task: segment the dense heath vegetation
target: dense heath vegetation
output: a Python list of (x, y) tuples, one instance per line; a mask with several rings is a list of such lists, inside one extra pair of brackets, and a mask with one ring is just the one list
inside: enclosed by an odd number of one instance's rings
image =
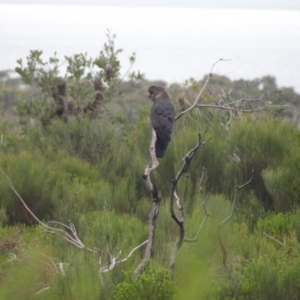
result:
[[(274, 77), (268, 76), (250, 81), (243, 80), (231, 81), (225, 77), (212, 76), (200, 100), (201, 104), (220, 106), (238, 100), (235, 111), (204, 107), (192, 111), (176, 121), (171, 143), (158, 169), (152, 176), (162, 198), (151, 260), (136, 281), (132, 278), (133, 271), (142, 258), (144, 249), (140, 247), (125, 261), (106, 273), (101, 273), (99, 269), (109, 261), (109, 253), (123, 259), (136, 247), (147, 239), (149, 214), (151, 199), (142, 179), (144, 168), (149, 162), (149, 145), (151, 137), (149, 114), (151, 104), (147, 96), (147, 88), (153, 84), (165, 85), (178, 113), (193, 102), (207, 77), (201, 80), (189, 79), (182, 85), (175, 83), (168, 86), (164, 81), (148, 82), (139, 71), (121, 80), (126, 70), (122, 70), (114, 44), (115, 38), (108, 33), (108, 41), (96, 59), (89, 59), (87, 55), (80, 54), (67, 58), (67, 71), (66, 76), (59, 71), (60, 62), (54, 57), (48, 62), (43, 61), (42, 52), (32, 51), (25, 62), (18, 61), (17, 71), (20, 77), (12, 77), (9, 71), (0, 71), (0, 171), (0, 299), (241, 299), (300, 299), (300, 212), (299, 208), (300, 190), (300, 135), (298, 124), (300, 96), (291, 88), (278, 88)], [(195, 243), (184, 243), (177, 254), (175, 279), (171, 278), (168, 267), (172, 247), (178, 236), (178, 228), (170, 216), (169, 202), (170, 183), (180, 168), (183, 156), (197, 143), (199, 130), (210, 141), (197, 152), (188, 170), (179, 182), (177, 191), (185, 208), (186, 237), (193, 238), (205, 216), (202, 202), (207, 200), (208, 217)], [(87, 247), (101, 249), (94, 253), (77, 247), (54, 235), (48, 234), (29, 213), (11, 188), (3, 172), (8, 176), (16, 190), (32, 211), (42, 222), (55, 221), (75, 225), (80, 238)], [(223, 253), (218, 240), (217, 230), (221, 221), (228, 216), (235, 187), (249, 179), (254, 167), (254, 178), (250, 185), (240, 191), (232, 219), (222, 227), (221, 236), (227, 255), (226, 266), (222, 264)], [(270, 105), (265, 110), (248, 113), (238, 109), (254, 109), (257, 103), (248, 99), (259, 99)], [(203, 165), (207, 170), (200, 188), (199, 184)], [(287, 105), (287, 109), (275, 109), (274, 105)], [(134, 64), (134, 55), (129, 59)]]

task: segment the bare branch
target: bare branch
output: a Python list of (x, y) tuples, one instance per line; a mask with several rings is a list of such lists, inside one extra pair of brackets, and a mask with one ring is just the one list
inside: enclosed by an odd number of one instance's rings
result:
[(32, 296), (33, 297), (34, 297), (44, 292), (45, 292), (45, 291), (50, 289), (50, 287), (45, 287), (43, 288)]
[(228, 132), (230, 124), (233, 118), (233, 114), (232, 110), (229, 111), (230, 115), (229, 120), (227, 121), (225, 125), (225, 128)]
[(245, 187), (251, 183), (254, 177), (254, 169), (253, 167), (251, 178), (245, 183), (241, 185), (236, 187), (234, 195), (232, 202), (229, 216), (227, 217), (219, 224), (218, 229), (218, 238), (219, 242), (223, 255), (223, 266), (227, 265), (226, 264), (227, 258), (227, 253), (222, 241), (220, 233), (221, 226), (225, 224), (227, 222), (232, 218), (236, 203), (238, 193), (241, 189)]
[(152, 208), (149, 214), (148, 229), (148, 236), (147, 245), (145, 250), (143, 259), (136, 268), (134, 272), (134, 278), (137, 279), (137, 278), (150, 258), (153, 245), (155, 232), (156, 228), (156, 223), (159, 211), (160, 203), (160, 198), (158, 194), (157, 190), (155, 186), (151, 181), (150, 175), (152, 171), (158, 168), (159, 164), (156, 155), (155, 149), (155, 145), (157, 137), (154, 129), (152, 129), (152, 138), (150, 146), (150, 153), (152, 161), (152, 165), (146, 166), (143, 177), (145, 184), (147, 188), (150, 192), (152, 197)]
[(276, 239), (270, 235), (263, 231), (264, 236), (265, 235), (272, 240), (283, 246), (287, 245), (286, 244), (281, 242), (282, 241), (280, 241)]
[(124, 262), (125, 261), (129, 258), (130, 258), (131, 255), (139, 248), (148, 242), (148, 240), (145, 241), (136, 247), (129, 253), (127, 257), (117, 262), (118, 263)]
[(17, 192), (8, 176), (2, 171), (1, 171), (6, 178), (12, 191), (14, 192), (22, 203), (25, 208), (31, 215), (41, 226), (45, 231), (47, 233), (49, 233), (57, 236), (74, 245), (79, 248), (89, 250), (87, 251), (95, 252), (95, 253), (99, 251), (98, 249), (96, 250), (91, 249), (85, 246), (82, 241), (81, 241), (77, 235), (77, 232), (75, 227), (73, 223), (70, 222), (70, 226), (68, 226), (62, 223), (53, 221), (51, 222), (62, 226), (67, 229), (71, 233), (69, 233), (65, 230), (49, 226), (37, 218), (37, 217), (29, 208), (18, 192)]
[[(107, 252), (107, 253), (109, 257), (109, 262), (107, 264), (100, 268), (99, 272), (101, 273), (105, 273), (111, 271), (116, 265), (116, 261), (118, 257), (121, 253), (121, 251), (120, 250), (118, 256), (116, 256), (116, 257), (112, 255), (109, 251), (108, 249)], [(100, 255), (99, 264), (101, 264), (101, 257)]]
[[(208, 200), (208, 196), (205, 201), (202, 202), (202, 204), (204, 211), (205, 216), (201, 223), (195, 236), (193, 239), (189, 239), (185, 238), (184, 241), (185, 242), (193, 242), (197, 241), (199, 234), (203, 226), (207, 220), (209, 216), (209, 213), (207, 212), (207, 208), (206, 208)], [(201, 176), (199, 182), (200, 196), (201, 198), (203, 193), (202, 188), (202, 183), (205, 178), (206, 180), (207, 175), (207, 171), (206, 167), (203, 166), (201, 172)]]
[[(185, 102), (191, 107), (192, 105), (185, 97), (183, 98), (184, 102)], [(184, 87), (184, 90), (188, 97), (190, 97), (188, 90), (187, 91), (186, 87)], [(197, 107), (196, 112), (199, 117), (200, 115), (200, 111)], [(193, 118), (188, 114), (187, 116), (191, 119)]]
[(9, 263), (13, 261), (17, 261), (18, 260), (16, 255), (13, 253), (7, 253), (7, 254), (10, 258), (0, 263), (3, 264)]
[[(176, 176), (172, 181), (171, 194), (170, 209), (172, 218), (174, 219), (176, 223), (180, 226), (181, 222), (180, 218), (177, 217), (174, 211), (174, 200), (176, 192), (176, 187), (183, 173), (186, 172), (197, 150), (202, 147), (206, 144), (206, 142), (202, 142), (201, 137), (200, 135), (198, 144), (187, 153), (183, 159), (183, 164), (181, 168), (178, 172)], [(179, 206), (180, 209), (183, 209), (180, 205)], [(176, 197), (180, 200), (178, 196)]]
[[(85, 249), (91, 252), (98, 253), (100, 249), (92, 249), (85, 246), (78, 236), (76, 228), (74, 224), (69, 220), (69, 226), (63, 223), (55, 221), (49, 221), (49, 223), (63, 227), (65, 230), (49, 226), (39, 220), (26, 204), (25, 202), (16, 190), (8, 176), (2, 171), (3, 174), (6, 178), (13, 192), (17, 195), (19, 199), (27, 210), (32, 216), (41, 226), (44, 229), (46, 233), (49, 233), (59, 237), (81, 249)], [(110, 258), (108, 264), (100, 268), (100, 271), (103, 273), (107, 272), (111, 270), (118, 264), (125, 261), (139, 248), (148, 242), (147, 240), (136, 247), (131, 251), (127, 257), (119, 261), (116, 260), (121, 253), (120, 250), (119, 255), (115, 257), (111, 255), (108, 250)], [(58, 263), (60, 271), (64, 276), (65, 273), (63, 267), (63, 263)], [(56, 266), (52, 260), (51, 261), (54, 265), (55, 269), (57, 270)], [(39, 293), (43, 291), (42, 289)], [(101, 263), (101, 256), (100, 261)]]
[[(177, 253), (181, 246), (184, 241), (185, 230), (184, 225), (184, 208), (180, 203), (180, 199), (176, 192), (176, 188), (179, 181), (183, 173), (187, 171), (190, 164), (197, 150), (204, 146), (207, 142), (203, 142), (200, 133), (199, 138), (198, 144), (187, 153), (183, 159), (183, 163), (181, 168), (178, 172), (176, 176), (172, 181), (171, 193), (170, 198), (170, 208), (171, 216), (178, 225), (179, 227), (179, 239), (175, 243), (173, 247), (170, 259), (169, 267), (171, 271), (173, 279), (174, 278), (175, 268), (175, 262)], [(177, 216), (174, 210), (174, 198), (178, 199), (177, 200), (177, 206), (179, 210), (179, 216)]]
[(156, 228), (156, 223), (159, 211), (160, 199), (157, 194), (157, 199), (152, 201), (152, 208), (149, 214), (148, 236), (147, 245), (144, 253), (144, 257), (143, 259), (136, 268), (134, 272), (134, 279), (137, 279), (147, 262), (150, 258), (151, 257), (151, 253), (154, 241), (154, 237)]
[(52, 228), (48, 226), (37, 218), (29, 208), (26, 204), (25, 202), (16, 190), (13, 185), (11, 181), (4, 171), (1, 170), (2, 173), (6, 178), (12, 190), (17, 196), (22, 203), (26, 209), (37, 222), (44, 227), (49, 229), (53, 229)]
[(237, 195), (240, 190), (250, 184), (254, 177), (254, 169), (252, 169), (252, 174), (250, 179), (245, 183), (241, 185), (236, 187), (233, 199), (229, 216), (222, 221), (219, 226), (221, 226), (225, 224), (233, 215), (237, 198)]
[(143, 178), (146, 185), (146, 186), (150, 192), (152, 192), (154, 188), (154, 186), (151, 181), (150, 176), (151, 172), (158, 168), (159, 164), (159, 162), (157, 159), (155, 151), (155, 145), (157, 138), (156, 133), (154, 129), (152, 129), (152, 137), (150, 145), (150, 149), (149, 149), (152, 162), (152, 165), (147, 165), (144, 172)]
[(221, 106), (217, 105), (201, 104), (197, 105), (196, 106), (196, 107), (203, 108), (210, 108), (224, 110), (241, 112), (245, 112), (249, 113), (254, 112), (265, 110), (268, 108), (281, 109), (288, 108), (288, 106), (286, 105), (267, 105), (263, 107), (260, 107), (252, 109), (242, 109), (238, 108), (230, 107), (226, 105)]
[(192, 106), (191, 106), (187, 109), (184, 111), (179, 113), (179, 115), (175, 117), (175, 121), (176, 121), (180, 118), (185, 114), (187, 113), (196, 107), (197, 107), (197, 104), (208, 83), (210, 79), (213, 75), (212, 72), (215, 65), (221, 61), (226, 61), (226, 60), (222, 58), (220, 59), (212, 65), (209, 75), (206, 80), (202, 88), (196, 98)]
[(193, 239), (189, 239), (185, 238), (184, 241), (185, 242), (194, 242), (198, 240), (198, 237), (201, 230), (203, 226), (207, 220), (209, 216), (209, 213), (207, 213), (206, 204), (207, 206), (208, 199), (208, 197), (205, 202), (202, 203), (204, 210), (205, 217), (204, 218), (201, 223), (195, 236)]
[(244, 99), (244, 98), (237, 100), (233, 100), (231, 96), (229, 95), (231, 94), (227, 94), (228, 97), (230, 98), (231, 102), (223, 104), (225, 105), (223, 106), (230, 106), (234, 105), (243, 104), (245, 102), (261, 102), (265, 104), (267, 104), (262, 99), (264, 95), (263, 93), (259, 98), (255, 99)]

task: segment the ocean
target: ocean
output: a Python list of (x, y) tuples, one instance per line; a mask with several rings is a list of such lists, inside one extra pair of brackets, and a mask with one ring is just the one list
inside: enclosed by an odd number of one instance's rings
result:
[(116, 48), (122, 48), (121, 61), (124, 73), (129, 65), (128, 58), (134, 51), (138, 58), (132, 70), (140, 70), (150, 80), (163, 80), (170, 84), (174, 82), (181, 83), (191, 77), (199, 80), (209, 73), (212, 65), (220, 58), (231, 60), (218, 63), (214, 69), (215, 74), (228, 76), (231, 80), (244, 79), (250, 80), (267, 75), (275, 76), (279, 87), (291, 87), (300, 93), (300, 11), (258, 10), (179, 8), (155, 8), (60, 5), (22, 5), (0, 4), (0, 70), (13, 69), (17, 66), (16, 60), (22, 57), (24, 61), (30, 50), (43, 50), (45, 59), (56, 53), (59, 58), (86, 51), (92, 57), (96, 57), (106, 40), (105, 31), (109, 29), (117, 35)]

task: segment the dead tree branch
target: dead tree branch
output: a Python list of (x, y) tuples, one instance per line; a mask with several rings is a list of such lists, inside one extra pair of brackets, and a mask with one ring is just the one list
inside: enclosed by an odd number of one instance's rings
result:
[[(96, 253), (102, 252), (98, 249), (87, 248), (77, 235), (77, 231), (75, 225), (69, 220), (69, 226), (63, 223), (55, 221), (51, 221), (47, 222), (61, 227), (62, 228), (58, 228), (49, 226), (37, 218), (37, 217), (29, 208), (23, 199), (14, 187), (9, 177), (2, 171), (3, 174), (6, 178), (13, 192), (15, 193), (26, 209), (44, 230), (47, 233), (52, 234), (59, 237), (81, 249), (84, 249), (91, 252)], [(118, 264), (123, 262), (127, 260), (135, 251), (148, 242), (148, 239), (142, 243), (134, 248), (128, 255), (128, 256), (118, 261), (117, 259), (121, 253), (121, 250), (118, 256), (112, 256), (109, 251), (107, 251), (109, 258), (109, 262), (104, 266), (100, 268), (100, 272), (103, 273), (110, 271)], [(64, 275), (63, 265), (62, 263), (59, 264), (62, 274)], [(99, 263), (101, 266), (101, 255), (100, 257)]]
[[(207, 211), (207, 203), (209, 198), (207, 197), (206, 196), (206, 200), (202, 202), (202, 204), (204, 211), (205, 216), (201, 223), (195, 236), (193, 239), (189, 239), (185, 238), (184, 241), (185, 242), (193, 242), (197, 241), (199, 234), (206, 221), (209, 216), (209, 214)], [(207, 171), (206, 167), (203, 166), (201, 172), (201, 176), (199, 181), (200, 197), (201, 199), (203, 195), (202, 184), (203, 180), (207, 178)]]
[(231, 219), (233, 215), (236, 204), (238, 192), (243, 188), (250, 184), (252, 181), (254, 177), (254, 169), (253, 167), (251, 178), (245, 183), (241, 185), (236, 187), (232, 202), (230, 212), (228, 216), (219, 224), (218, 229), (218, 238), (220, 246), (222, 251), (223, 259), (223, 266), (226, 266), (227, 256), (227, 252), (225, 247), (222, 241), (220, 233), (221, 227)]
[(205, 202), (202, 203), (204, 211), (205, 216), (201, 223), (195, 236), (193, 239), (189, 239), (185, 238), (184, 241), (185, 242), (194, 242), (198, 240), (198, 237), (201, 230), (203, 226), (207, 220), (209, 216), (209, 212), (208, 214), (206, 207), (208, 201), (208, 197)]
[[(142, 246), (148, 242), (148, 240), (147, 240), (142, 243), (134, 248), (126, 257), (118, 261), (117, 262), (117, 258), (118, 258), (121, 253), (121, 250), (118, 255), (118, 256), (112, 256), (110, 252), (108, 250), (107, 252), (109, 256), (109, 262), (105, 265), (99, 268), (101, 273), (105, 273), (111, 271), (116, 265), (125, 261), (129, 258), (130, 258), (133, 253)], [(99, 264), (100, 266), (101, 264), (101, 257), (100, 255)]]
[[(226, 93), (223, 89), (219, 87), (220, 92), (221, 90), (220, 100), (214, 104), (197, 104), (195, 107), (199, 109), (204, 108), (221, 110), (229, 112), (229, 118), (225, 125), (227, 132), (231, 123), (236, 114), (241, 118), (242, 113), (252, 113), (262, 111), (269, 109), (284, 109), (288, 108), (288, 105), (274, 105), (267, 101), (262, 100), (264, 93), (259, 98), (255, 99), (247, 99), (243, 98), (238, 100), (233, 100), (230, 93)], [(247, 107), (246, 103), (248, 105), (248, 109)]]
[[(181, 168), (178, 172), (176, 176), (172, 181), (171, 191), (170, 198), (170, 208), (171, 216), (179, 227), (179, 239), (175, 243), (172, 250), (169, 266), (173, 278), (175, 271), (175, 263), (177, 252), (180, 248), (184, 240), (185, 235), (184, 218), (184, 208), (180, 203), (180, 199), (177, 195), (176, 190), (177, 185), (183, 173), (187, 171), (192, 160), (197, 150), (204, 146), (207, 142), (203, 142), (200, 133), (199, 138), (198, 144), (187, 153), (183, 159), (183, 163)], [(179, 210), (179, 216), (176, 215), (174, 208), (174, 197), (176, 199), (177, 206)]]
[(3, 174), (6, 178), (10, 187), (15, 194), (22, 203), (25, 208), (31, 215), (38, 224), (44, 229), (46, 233), (49, 233), (57, 236), (72, 244), (81, 249), (84, 249), (88, 251), (97, 253), (100, 249), (93, 249), (86, 247), (77, 234), (77, 231), (74, 225), (70, 220), (69, 222), (69, 226), (65, 224), (59, 222), (53, 221), (48, 222), (54, 224), (61, 226), (64, 229), (49, 226), (40, 220), (38, 218), (30, 209), (25, 202), (18, 192), (17, 192), (8, 176), (2, 171)]
[(284, 243), (283, 243), (280, 241), (276, 239), (264, 231), (263, 230), (263, 234), (269, 238), (282, 246), (285, 246), (286, 244), (284, 239)]
[(196, 105), (196, 107), (201, 108), (210, 108), (224, 110), (241, 112), (245, 112), (250, 113), (265, 110), (268, 108), (280, 109), (287, 108), (289, 107), (286, 105), (270, 105), (266, 104), (265, 106), (251, 109), (244, 109), (233, 107), (226, 105), (216, 105), (202, 104), (198, 104), (200, 105)]
[(136, 280), (143, 269), (149, 259), (150, 259), (153, 245), (156, 227), (156, 223), (159, 211), (160, 203), (161, 198), (159, 196), (157, 190), (155, 186), (151, 181), (150, 175), (152, 171), (158, 168), (159, 164), (156, 156), (155, 149), (155, 143), (157, 138), (155, 130), (153, 128), (152, 133), (152, 138), (150, 146), (150, 153), (152, 161), (152, 165), (146, 166), (143, 177), (146, 186), (151, 193), (152, 201), (152, 208), (149, 214), (148, 231), (148, 236), (147, 245), (145, 250), (143, 259), (136, 268), (134, 272), (134, 277)]
[(221, 58), (212, 65), (209, 75), (206, 80), (202, 88), (198, 94), (193, 104), (187, 109), (186, 110), (181, 112), (175, 117), (175, 121), (176, 121), (180, 118), (185, 114), (187, 113), (196, 107), (197, 107), (198, 102), (206, 87), (211, 77), (213, 77), (212, 71), (216, 64), (220, 62), (221, 61), (226, 61), (225, 59)]
[(143, 179), (148, 190), (152, 193), (152, 192), (154, 189), (155, 188), (151, 181), (150, 174), (151, 176), (151, 172), (158, 168), (159, 164), (159, 162), (156, 156), (155, 149), (155, 145), (157, 138), (156, 133), (154, 129), (152, 129), (152, 137), (149, 150), (151, 158), (152, 164), (153, 165), (147, 165), (144, 172)]
[[(218, 62), (223, 61), (228, 61), (222, 58), (212, 65), (211, 70), (207, 77), (205, 82), (200, 91), (196, 97), (192, 105), (184, 97), (183, 101), (189, 104), (189, 106), (186, 110), (182, 111), (175, 117), (175, 121), (182, 117), (185, 114), (196, 108), (199, 115), (201, 111), (198, 109), (205, 108), (216, 109), (228, 111), (230, 112), (230, 116), (229, 120), (225, 126), (227, 130), (233, 118), (233, 111), (239, 114), (243, 113), (250, 113), (262, 111), (268, 109), (283, 109), (288, 108), (288, 105), (274, 105), (267, 101), (262, 100), (264, 94), (257, 99), (247, 99), (243, 98), (238, 100), (233, 100), (230, 94), (232, 91), (226, 92), (219, 86), (218, 87), (221, 93), (219, 101), (215, 105), (211, 104), (199, 104), (199, 101), (210, 80), (213, 76), (212, 72), (214, 67)], [(243, 109), (243, 105), (246, 103), (254, 103), (259, 101), (262, 105), (252, 108)], [(186, 94), (189, 96), (188, 89), (184, 88)]]

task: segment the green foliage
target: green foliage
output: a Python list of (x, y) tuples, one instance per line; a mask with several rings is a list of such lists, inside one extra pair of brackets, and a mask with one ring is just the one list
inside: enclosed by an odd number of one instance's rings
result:
[[(0, 227), (0, 277), (0, 299), (10, 299), (16, 297), (19, 299), (27, 299), (32, 297), (38, 291), (51, 282), (54, 274), (52, 267), (45, 262), (42, 255), (47, 256), (49, 248), (47, 246), (37, 242), (36, 237), (39, 233), (39, 231), (34, 229), (25, 231), (25, 227), (8, 227), (4, 228)], [(25, 239), (33, 241), (30, 248), (26, 247)]]
[[(104, 244), (109, 249), (114, 249), (116, 256), (119, 250), (122, 250), (122, 255), (125, 255), (131, 251), (132, 245), (138, 245), (147, 239), (147, 228), (146, 223), (143, 223), (134, 216), (123, 214), (122, 215), (106, 210), (97, 211), (84, 215), (80, 215), (79, 226), (77, 226), (83, 230), (83, 235), (88, 237), (92, 241), (96, 241), (96, 247), (102, 248)], [(130, 233), (131, 239), (126, 238)]]
[(46, 140), (44, 140), (42, 134), (35, 143), (36, 146), (42, 149), (49, 146), (54, 149), (67, 151), (71, 155), (80, 158), (93, 164), (99, 163), (104, 157), (108, 158), (112, 153), (111, 141), (115, 136), (120, 134), (111, 126), (110, 122), (98, 119), (93, 121), (87, 118), (78, 121), (75, 117), (71, 117), (67, 124), (57, 121), (48, 126), (44, 134)]
[[(122, 50), (115, 47), (116, 36), (107, 31), (107, 40), (96, 59), (82, 53), (65, 58), (66, 72), (61, 71), (61, 62), (55, 55), (45, 62), (42, 51), (32, 50), (25, 62), (19, 60), (16, 70), (28, 86), (24, 88), (18, 80), (14, 81), (7, 72), (0, 72), (0, 107), (9, 112), (0, 123), (0, 167), (8, 175), (17, 191), (37, 217), (46, 222), (50, 220), (66, 223), (70, 220), (75, 224), (80, 238), (87, 247), (99, 250), (93, 253), (74, 247), (62, 239), (44, 234), (39, 226), (8, 227), (19, 223), (32, 225), (36, 223), (12, 190), (4, 176), (0, 175), (0, 224), (6, 228), (0, 227), (0, 299), (7, 299), (219, 299), (296, 299), (299, 294), (299, 264), (300, 216), (298, 206), (300, 193), (298, 181), (299, 165), (299, 130), (291, 122), (279, 120), (284, 116), (293, 117), (300, 98), (292, 89), (277, 89), (275, 78), (268, 76), (250, 81), (245, 80), (231, 81), (225, 77), (213, 77), (202, 96), (201, 104), (221, 104), (240, 99), (248, 100), (261, 98), (271, 104), (289, 103), (291, 107), (287, 112), (270, 110), (249, 117), (238, 113), (204, 108), (190, 112), (175, 123), (172, 140), (158, 170), (150, 175), (162, 198), (152, 254), (153, 260), (135, 282), (132, 278), (133, 269), (142, 259), (144, 246), (135, 251), (128, 259), (107, 273), (99, 273), (100, 268), (110, 260), (112, 255), (120, 259), (125, 258), (138, 245), (147, 239), (149, 212), (152, 204), (142, 179), (144, 168), (150, 162), (148, 149), (151, 136), (149, 113), (151, 102), (147, 102), (146, 91), (151, 84), (166, 86), (166, 82), (136, 82), (144, 76), (138, 72), (129, 73), (130, 82), (123, 81), (119, 56)], [(171, 280), (167, 267), (172, 248), (178, 237), (178, 227), (170, 216), (169, 201), (170, 183), (182, 165), (182, 158), (198, 142), (198, 131), (207, 143), (196, 155), (188, 171), (184, 173), (178, 185), (177, 192), (184, 206), (186, 238), (195, 236), (205, 215), (201, 203), (208, 197), (207, 209), (209, 216), (194, 243), (184, 243), (177, 255), (175, 281)], [(177, 111), (188, 108), (182, 97), (192, 101), (207, 77), (200, 81), (191, 79), (186, 82), (185, 91), (177, 83), (168, 87)], [(230, 204), (235, 186), (244, 183), (250, 178), (253, 166), (255, 171), (253, 183), (239, 193), (235, 216), (220, 229), (222, 241), (227, 252), (227, 265), (222, 267), (223, 254), (220, 247), (217, 234), (220, 222), (229, 215)], [(255, 105), (250, 101), (241, 101), (236, 103), (250, 109)], [(203, 179), (200, 194), (199, 183), (203, 166), (207, 171)], [(15, 104), (18, 108), (20, 120), (14, 114)], [(131, 67), (135, 60), (134, 52), (129, 59)]]
[(6, 225), (8, 223), (8, 219), (9, 219), (7, 214), (6, 209), (2, 208), (0, 210), (0, 225)]
[[(53, 247), (51, 244), (53, 237), (42, 235), (39, 228), (35, 227), (31, 227), (30, 229), (20, 228), (18, 234), (10, 227), (4, 229), (0, 227), (1, 237), (4, 233), (7, 237), (5, 241), (6, 245), (15, 245), (15, 247), (8, 250), (8, 255), (0, 251), (0, 259), (1, 263), (0, 268), (1, 275), (0, 284), (0, 299), (11, 299), (15, 297), (19, 299), (29, 299), (34, 297), (38, 299), (82, 299), (86, 297), (90, 299), (97, 299), (100, 285), (98, 274), (97, 265), (94, 257), (74, 248), (70, 249), (66, 243), (62, 244), (60, 248), (57, 244)], [(3, 249), (1, 238), (0, 240), (0, 248)]]
[[(300, 248), (295, 235), (296, 224), (295, 221), (299, 216), (299, 212), (296, 211), (292, 214), (269, 214), (266, 218), (257, 220), (257, 228), (254, 232), (250, 231), (246, 223), (242, 222), (233, 224), (230, 241), (231, 257), (228, 265), (219, 282), (219, 286), (214, 289), (216, 299), (294, 299), (299, 293), (299, 268), (298, 257)], [(269, 236), (264, 235), (263, 232), (267, 232)]]
[[(111, 33), (108, 29), (106, 34), (108, 42), (104, 44), (103, 49), (96, 58), (89, 58), (87, 53), (74, 54), (72, 57), (65, 56), (66, 64), (66, 74), (62, 76), (60, 68), (63, 63), (57, 58), (56, 53), (45, 62), (42, 57), (43, 52), (39, 50), (31, 50), (24, 67), (22, 59), (17, 60), (19, 66), (15, 69), (25, 83), (32, 86), (37, 86), (41, 92), (39, 96), (28, 99), (19, 104), (18, 108), (24, 124), (30, 118), (39, 119), (44, 126), (48, 124), (57, 116), (67, 122), (67, 114), (81, 116), (87, 114), (94, 118), (99, 115), (103, 109), (103, 100), (110, 102), (113, 97), (122, 93), (118, 90), (118, 86), (122, 80), (121, 71), (121, 66), (119, 58), (122, 49), (115, 49), (115, 43), (116, 35)], [(129, 59), (130, 66), (127, 72), (132, 80), (142, 80), (144, 75), (139, 72), (135, 73), (128, 73), (135, 61), (135, 52)]]
[(300, 283), (298, 279), (300, 271), (300, 265), (298, 261), (294, 259), (290, 261), (287, 261), (283, 259), (279, 259), (275, 261), (272, 260), (266, 256), (262, 256), (248, 265), (244, 277), (244, 281), (241, 290), (241, 299), (292, 299), (298, 296), (300, 291)]
[(12, 78), (11, 74), (12, 72), (13, 71), (6, 70), (4, 71), (0, 71), (0, 106), (3, 116), (3, 112), (8, 111), (12, 114), (16, 114), (15, 110), (15, 106), (25, 95), (28, 96), (28, 91), (23, 90), (20, 88), (21, 82), (20, 78)]
[[(207, 211), (209, 215), (200, 232), (198, 238), (195, 242), (188, 243), (184, 243), (177, 255), (176, 266), (176, 277), (178, 292), (175, 299), (216, 299), (215, 294), (215, 284), (219, 285), (221, 277), (220, 266), (222, 263), (222, 253), (218, 241), (217, 231), (220, 223), (229, 215), (230, 209), (230, 203), (221, 195), (213, 195), (209, 197), (207, 204)], [(186, 237), (193, 240), (205, 216), (201, 202), (206, 199), (197, 198), (197, 206), (194, 207), (193, 212), (186, 221)], [(232, 251), (231, 244), (230, 227), (226, 224), (221, 230), (222, 238), (227, 250)]]
[(287, 260), (283, 258), (278, 259), (270, 258), (269, 255), (262, 255), (246, 264), (244, 267), (242, 262), (236, 263), (232, 269), (232, 275), (233, 277), (231, 281), (235, 283), (235, 289), (233, 289), (233, 284), (223, 285), (222, 290), (216, 299), (279, 299), (296, 299), (299, 294), (299, 289), (300, 287), (298, 278), (299, 276), (299, 263), (297, 259)]
[(289, 150), (286, 154), (280, 166), (272, 169), (268, 169), (263, 172), (263, 178), (265, 182), (267, 189), (274, 199), (275, 203), (275, 209), (278, 211), (288, 211), (299, 205), (300, 188), (297, 180), (299, 171), (299, 161), (300, 157), (299, 146), (299, 132), (295, 131), (290, 135), (290, 139), (287, 142), (289, 146)]
[(153, 299), (157, 300), (159, 299), (163, 300), (174, 299), (175, 289), (175, 284), (172, 280), (169, 273), (164, 269), (160, 268), (159, 266), (151, 265), (140, 275), (136, 281), (132, 279), (132, 272), (125, 273), (125, 278), (124, 282), (118, 284), (115, 291), (114, 295), (112, 299), (118, 300), (133, 299), (141, 300), (144, 299)]
[[(37, 157), (27, 153), (21, 153), (17, 156), (11, 155), (2, 156), (0, 164), (3, 169), (15, 184), (15, 188), (19, 191), (22, 191), (22, 196), (25, 201), (33, 210), (33, 212), (42, 218), (50, 217), (54, 208), (51, 198), (52, 189), (56, 182), (55, 173), (51, 169), (41, 165), (41, 160), (36, 160)], [(2, 197), (1, 198), (1, 205), (6, 208), (8, 214), (11, 222), (18, 222), (30, 224), (33, 220), (30, 214), (26, 210), (23, 205), (10, 188), (3, 174), (1, 174), (0, 188)]]
[[(88, 164), (70, 157), (66, 157), (63, 153), (57, 153), (52, 162), (50, 157), (46, 158), (38, 153), (33, 154), (26, 152), (22, 152), (16, 155), (8, 154), (1, 157), (0, 164), (5, 173), (9, 176), (14, 186), (26, 203), (37, 217), (41, 219), (48, 219), (53, 217), (68, 218), (77, 211), (83, 212), (103, 207), (104, 201), (99, 198), (99, 189), (105, 190), (105, 183), (96, 185), (97, 174)], [(1, 204), (6, 210), (11, 222), (19, 222), (29, 224), (35, 223), (32, 216), (28, 213), (19, 199), (13, 192), (2, 173), (0, 184), (1, 196)]]
[(294, 229), (296, 224), (295, 221), (295, 216), (290, 214), (287, 214), (279, 213), (277, 214), (271, 214), (266, 218), (262, 219), (258, 219), (257, 224), (257, 230), (260, 232), (265, 232), (274, 237), (281, 240), (281, 239), (290, 234)]
[(246, 118), (232, 124), (228, 139), (228, 149), (230, 158), (237, 161), (233, 169), (231, 166), (231, 178), (234, 172), (238, 182), (244, 182), (249, 178), (253, 168), (255, 170), (253, 182), (251, 184), (255, 196), (262, 202), (265, 210), (274, 208), (274, 200), (266, 188), (263, 176), (263, 171), (269, 169), (275, 168), (281, 164), (285, 156), (290, 155), (290, 143), (293, 143), (293, 137), (294, 125), (288, 122), (279, 122), (270, 118), (265, 118), (261, 120), (256, 120), (252, 123)]

